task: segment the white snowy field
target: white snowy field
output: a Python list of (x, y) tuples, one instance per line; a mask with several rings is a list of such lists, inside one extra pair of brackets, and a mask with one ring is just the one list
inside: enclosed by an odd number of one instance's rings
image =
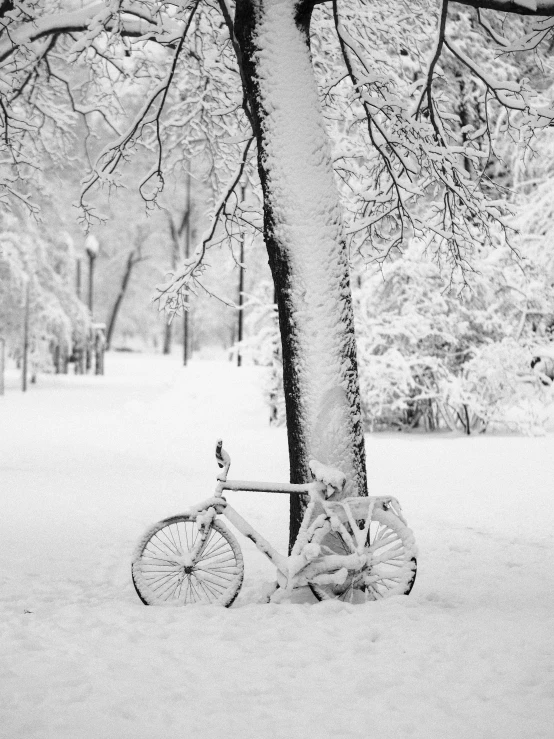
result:
[[(286, 432), (268, 427), (256, 368), (197, 361), (184, 370), (176, 359), (135, 355), (108, 355), (106, 377), (44, 377), (23, 396), (12, 374), (0, 403), (0, 735), (4, 739), (161, 739), (169, 735), (205, 739), (316, 739), (356, 737), (443, 739), (537, 739), (554, 737), (554, 437), (377, 435), (366, 438), (372, 492), (398, 496), (421, 549), (418, 576), (412, 595), (368, 604), (316, 603), (307, 596), (292, 604), (257, 604), (263, 583), (271, 579), (272, 568), (246, 539), (239, 539), (245, 555), (246, 581), (234, 607), (198, 606), (176, 609), (146, 607), (137, 599), (130, 580), (130, 558), (136, 541), (148, 525), (212, 494), (217, 469), (213, 453), (216, 438), (221, 435), (233, 460), (230, 477), (287, 480)], [(287, 524), (286, 496), (235, 492), (229, 499), (268, 539), (285, 549)]]

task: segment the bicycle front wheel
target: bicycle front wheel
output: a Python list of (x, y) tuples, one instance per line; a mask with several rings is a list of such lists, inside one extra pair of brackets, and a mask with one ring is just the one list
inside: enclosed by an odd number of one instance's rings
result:
[[(311, 589), (318, 600), (337, 599), (354, 603), (377, 600), (399, 594), (409, 594), (415, 582), (417, 563), (414, 553), (415, 545), (412, 531), (391, 511), (376, 507), (373, 512), (364, 547), (364, 553), (369, 555), (367, 566), (360, 571), (350, 572), (344, 583), (340, 585), (309, 583)], [(347, 555), (356, 552), (351, 540), (337, 531), (331, 531), (325, 535), (321, 542), (323, 555), (333, 553)], [(361, 529), (365, 527), (366, 517), (360, 509), (367, 508), (367, 503), (362, 497), (357, 507), (358, 512), (353, 511), (357, 526)], [(354, 538), (350, 523), (341, 515), (342, 521), (348, 532)]]
[(238, 542), (221, 521), (213, 519), (204, 544), (193, 561), (191, 555), (200, 532), (195, 516), (180, 515), (162, 521), (154, 525), (144, 536), (137, 547), (132, 564), (132, 578), (135, 589), (142, 602), (147, 605), (180, 606), (197, 603), (218, 604), (229, 607), (237, 596), (242, 584), (244, 572), (243, 558)]

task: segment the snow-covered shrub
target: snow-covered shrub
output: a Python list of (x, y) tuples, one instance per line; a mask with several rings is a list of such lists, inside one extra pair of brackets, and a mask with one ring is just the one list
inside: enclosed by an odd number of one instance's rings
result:
[(416, 426), (424, 411), (428, 422), (432, 423), (429, 413), (431, 401), (435, 395), (434, 385), (436, 379), (441, 373), (440, 363), (430, 357), (409, 358), (398, 349), (392, 346), (385, 349), (382, 354), (374, 353), (366, 362), (363, 358), (359, 362), (362, 391), (362, 409), (366, 422), (372, 431), (376, 426), (398, 426), (398, 419), (403, 418), (406, 424), (412, 426)]
[[(548, 291), (546, 284), (538, 285), (539, 275), (526, 275), (509, 250), (503, 249), (475, 254), (470, 283), (462, 292), (442, 275), (439, 266), (428, 258), (422, 245), (414, 241), (401, 257), (383, 267), (369, 268), (356, 294), (357, 310), (358, 357), (364, 417), (369, 428), (424, 426), (431, 429), (443, 426), (467, 430), (483, 430), (490, 424), (514, 427), (513, 420), (508, 423), (507, 406), (540, 393), (539, 383), (532, 378), (529, 363), (535, 338), (524, 318), (534, 307), (544, 309)], [(515, 425), (524, 431), (537, 424), (534, 418), (521, 416)]]
[(531, 371), (528, 350), (511, 338), (507, 338), (499, 343), (484, 345), (477, 349), (472, 359), (464, 365), (463, 376), (466, 403), (469, 412), (486, 426), (494, 428), (510, 428), (531, 433), (535, 433), (543, 428), (548, 416), (544, 401), (551, 398), (550, 388), (546, 388), (541, 382), (539, 374)]

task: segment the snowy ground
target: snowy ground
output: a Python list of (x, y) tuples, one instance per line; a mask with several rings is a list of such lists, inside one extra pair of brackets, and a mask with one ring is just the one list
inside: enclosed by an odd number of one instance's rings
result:
[[(551, 739), (554, 731), (553, 587), (554, 521), (554, 438), (376, 435), (367, 438), (370, 473), (375, 491), (398, 495), (421, 548), (418, 578), (411, 596), (356, 607), (335, 602), (257, 605), (262, 583), (271, 579), (271, 567), (244, 538), (246, 581), (234, 607), (145, 608), (130, 585), (130, 554), (146, 526), (211, 494), (215, 477), (214, 442), (221, 435), (233, 459), (231, 477), (286, 480), (287, 460), (284, 431), (268, 428), (254, 369), (200, 361), (183, 370), (176, 359), (130, 355), (108, 356), (106, 377), (45, 377), (24, 396), (11, 375), (0, 408), (0, 737), (7, 739), (159, 739), (174, 735), (203, 739), (316, 739), (358, 737), (442, 739)], [(230, 499), (267, 538), (285, 549), (287, 521), (284, 496), (238, 493)]]

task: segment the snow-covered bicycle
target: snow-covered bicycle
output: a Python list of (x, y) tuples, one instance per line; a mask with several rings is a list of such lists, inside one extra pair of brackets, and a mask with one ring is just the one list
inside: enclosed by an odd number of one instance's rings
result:
[[(184, 513), (158, 522), (147, 531), (138, 544), (132, 563), (132, 578), (138, 596), (146, 605), (181, 606), (194, 603), (211, 603), (230, 606), (238, 595), (243, 580), (244, 568), (242, 553), (236, 539), (219, 517), (224, 516), (264, 554), (270, 559), (277, 569), (277, 580), (263, 595), (267, 601), (280, 601), (296, 588), (308, 585), (319, 600), (335, 598), (350, 602), (361, 602), (411, 592), (416, 576), (416, 552), (413, 534), (407, 526), (397, 500), (389, 496), (352, 497), (334, 501), (330, 500), (344, 489), (345, 477), (340, 471), (313, 461), (309, 464), (315, 481), (304, 484), (284, 484), (226, 479), (231, 461), (220, 440), (216, 447), (216, 458), (221, 469), (214, 496), (190, 508)], [(309, 495), (309, 501), (299, 533), (290, 556), (283, 556), (233, 508), (222, 495), (225, 490)]]

